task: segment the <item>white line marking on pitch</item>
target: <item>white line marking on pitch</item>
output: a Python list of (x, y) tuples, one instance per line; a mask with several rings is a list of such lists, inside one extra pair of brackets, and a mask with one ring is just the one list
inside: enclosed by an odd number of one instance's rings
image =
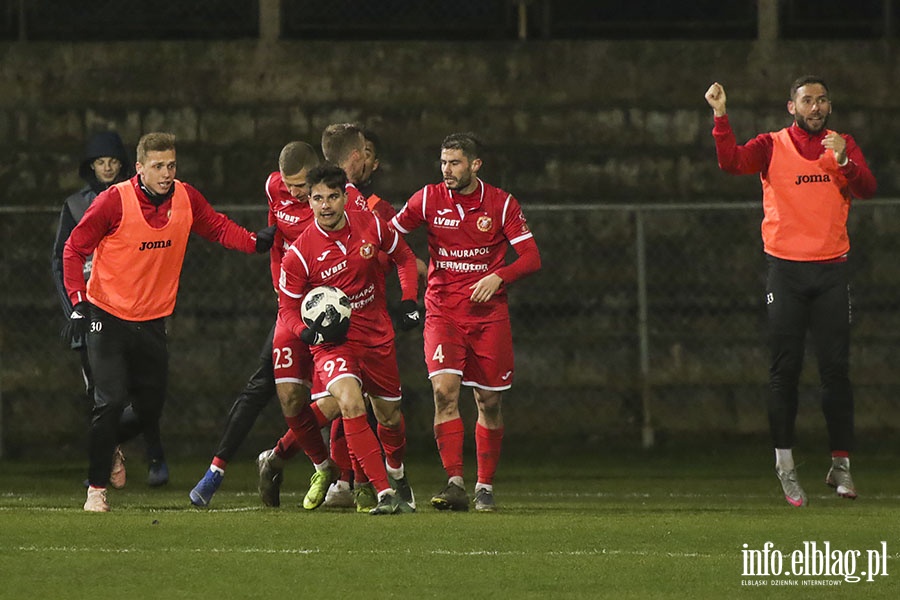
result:
[[(396, 556), (398, 550), (353, 550), (345, 552), (335, 551), (324, 552), (318, 548), (312, 549), (297, 548), (293, 549), (241, 548), (156, 548), (152, 549), (61, 546), (40, 546), (33, 545), (10, 548), (0, 547), (0, 551), (11, 551), (42, 553), (93, 553), (108, 554), (153, 553), (157, 552), (176, 553), (182, 552), (193, 553), (244, 554), (276, 554), (293, 555), (336, 554), (343, 555), (348, 554), (387, 555)], [(717, 555), (705, 553), (687, 552), (682, 553), (632, 550), (621, 550), (603, 548), (588, 550), (530, 552), (522, 551), (497, 551), (475, 550), (466, 551), (450, 550), (436, 550), (422, 551), (422, 555), (456, 556), (460, 557), (479, 556), (522, 556), (537, 555), (570, 557), (583, 556), (663, 556), (671, 558), (713, 558)], [(413, 554), (409, 550), (404, 554)], [(894, 558), (900, 557), (899, 553)]]

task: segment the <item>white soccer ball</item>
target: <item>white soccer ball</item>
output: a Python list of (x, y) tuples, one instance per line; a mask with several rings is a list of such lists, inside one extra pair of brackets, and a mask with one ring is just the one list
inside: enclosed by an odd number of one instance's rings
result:
[(349, 297), (341, 290), (332, 286), (320, 286), (314, 288), (307, 293), (302, 302), (301, 316), (308, 327), (312, 327), (323, 313), (325, 315), (321, 324), (323, 328), (350, 318), (352, 312)]

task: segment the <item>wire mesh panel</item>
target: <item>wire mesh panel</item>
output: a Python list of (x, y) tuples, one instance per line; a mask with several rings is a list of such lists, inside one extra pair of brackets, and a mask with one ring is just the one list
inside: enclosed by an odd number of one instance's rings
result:
[(296, 0), (282, 3), (282, 37), (308, 39), (341, 37), (345, 38), (368, 39), (511, 39), (517, 34), (512, 4), (507, 0), (459, 0), (453, 3), (435, 2), (412, 2), (408, 0), (382, 0), (375, 2), (360, 0)]
[[(260, 0), (227, 0), (170, 2), (158, 5), (136, 0), (0, 0), (0, 40), (83, 41), (254, 38), (260, 36), (260, 8), (274, 33), (286, 39), (316, 39), (495, 40), (534, 37), (558, 39), (695, 39), (752, 40), (758, 36), (758, 2), (743, 0), (739, 2), (647, 0), (460, 0), (450, 3), (413, 0), (271, 0), (261, 6)], [(819, 2), (808, 0), (785, 0), (778, 3), (779, 35), (786, 39), (871, 39), (896, 37), (896, 22), (900, 15), (900, 4), (891, 0), (863, 0), (856, 2)]]
[(845, 2), (821, 3), (809, 0), (787, 0), (782, 3), (781, 8), (782, 36), (787, 39), (876, 39), (890, 34), (891, 23), (895, 23), (900, 15), (900, 4), (891, 0), (860, 0), (850, 3)]
[(19, 0), (0, 0), (0, 40), (13, 40), (17, 38), (18, 34), (18, 21), (19, 11), (18, 13)]
[(557, 38), (599, 37), (609, 39), (628, 39), (632, 38), (661, 39), (753, 39), (757, 32), (757, 3), (752, 1), (730, 2), (725, 3), (712, 0), (704, 0), (689, 2), (672, 2), (668, 0), (625, 0), (598, 2), (594, 0), (546, 0), (534, 9), (535, 14), (542, 9), (548, 37)]
[(258, 0), (216, 0), (208, 2), (169, 2), (161, 5), (139, 0), (96, 0), (73, 2), (65, 0), (29, 0), (22, 4), (27, 35), (29, 40), (73, 41), (147, 40), (152, 39), (215, 39), (245, 37), (257, 37), (259, 29), (259, 11)]
[[(504, 414), (509, 438), (559, 436), (569, 439), (639, 439), (646, 418), (659, 438), (717, 433), (765, 435), (768, 359), (765, 341), (765, 264), (760, 239), (761, 209), (757, 202), (744, 205), (678, 206), (523, 206), (542, 255), (542, 271), (512, 285), (509, 294), (516, 360), (515, 384), (504, 396)], [(229, 407), (254, 369), (262, 344), (276, 314), (276, 303), (266, 257), (233, 253), (199, 238), (190, 240), (175, 314), (168, 320), (171, 374), (163, 427), (165, 442), (210, 452), (220, 433)], [(45, 447), (80, 447), (85, 441), (88, 406), (83, 394), (76, 354), (67, 349), (58, 335), (64, 321), (49, 273), (49, 255), (56, 228), (56, 211), (0, 210), (0, 233), (4, 240), (0, 270), (0, 394), (4, 445), (8, 456)], [(857, 202), (850, 215), (853, 317), (851, 367), (860, 430), (900, 429), (900, 416), (893, 400), (900, 392), (900, 377), (891, 360), (900, 336), (900, 201)], [(430, 439), (433, 408), (423, 357), (421, 331), (399, 332), (397, 342), (408, 434), (413, 441)], [(801, 381), (800, 431), (822, 432), (815, 363), (809, 360)], [(282, 432), (284, 424), (274, 398), (241, 452), (250, 458)], [(252, 230), (262, 225), (265, 215), (261, 209), (225, 211)], [(642, 340), (648, 349), (646, 373), (641, 366)], [(464, 392), (463, 411), (473, 411), (470, 393)]]

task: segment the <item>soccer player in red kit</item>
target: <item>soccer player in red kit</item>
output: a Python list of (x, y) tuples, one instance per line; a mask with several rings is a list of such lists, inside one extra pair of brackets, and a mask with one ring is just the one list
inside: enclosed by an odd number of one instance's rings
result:
[[(336, 165), (325, 164), (310, 171), (307, 178), (311, 188), (310, 205), (315, 214), (315, 222), (292, 245), (283, 262), (279, 287), (279, 318), (301, 339), (310, 343), (317, 377), (339, 404), (350, 451), (357, 458), (378, 496), (378, 502), (370, 514), (395, 514), (414, 511), (414, 501), (401, 458), (405, 448), (405, 435), (400, 408), (401, 390), (394, 345), (394, 335), (384, 293), (384, 271), (378, 259), (378, 252), (389, 254), (397, 262), (403, 300), (416, 300), (417, 280), (414, 254), (395, 230), (371, 212), (347, 212), (346, 172)], [(310, 288), (328, 284), (341, 289), (350, 299), (353, 311), (347, 331), (332, 339), (327, 332), (305, 325), (300, 314), (302, 299)], [(367, 422), (363, 390), (368, 394), (379, 425), (377, 438)], [(384, 449), (387, 465), (382, 460), (379, 438)]]
[[(514, 372), (512, 339), (506, 292), (508, 285), (540, 268), (540, 254), (518, 202), (512, 195), (476, 177), (482, 165), (480, 144), (472, 133), (454, 133), (442, 140), (440, 162), (444, 182), (428, 185), (415, 193), (392, 221), (397, 230), (405, 234), (422, 225), (427, 228), (430, 262), (425, 299), (424, 353), (435, 402), (434, 433), (441, 460), (449, 479), (445, 487), (430, 500), (438, 510), (468, 511), (469, 501), (463, 478), (463, 451), (464, 429), (458, 406), (461, 385), (472, 387), (478, 411), (475, 433), (477, 456), (477, 480), (475, 488), (475, 510), (489, 512), (494, 510), (493, 481), (499, 459), (504, 428), (501, 410), (501, 393), (511, 387)], [(504, 257), (510, 244), (519, 256), (507, 266)]]
[[(316, 503), (315, 498), (324, 494), (324, 489), (331, 478), (327, 447), (321, 437), (315, 412), (309, 405), (306, 387), (311, 386), (312, 363), (308, 348), (288, 332), (291, 342), (287, 343), (279, 337), (275, 352), (279, 359), (273, 363), (273, 341), (276, 337), (276, 327), (274, 323), (260, 354), (259, 365), (232, 406), (219, 446), (207, 471), (190, 493), (191, 503), (197, 506), (208, 506), (221, 483), (228, 463), (246, 437), (261, 412), (276, 393), (276, 379), (294, 382), (298, 398), (296, 405), (289, 412), (288, 417), (297, 419), (304, 437), (299, 441), (292, 432), (272, 451), (264, 452), (258, 460), (263, 475), (260, 481), (260, 493), (266, 506), (279, 506), (283, 462), (302, 449), (317, 469), (311, 477), (310, 490), (304, 498), (304, 507)], [(273, 289), (277, 289), (282, 259), (287, 248), (314, 219), (308, 203), (307, 171), (320, 163), (315, 149), (305, 142), (295, 141), (284, 146), (279, 156), (279, 170), (270, 174), (264, 187), (268, 200), (268, 224), (275, 227), (274, 242), (270, 255)]]
[[(335, 123), (326, 127), (322, 134), (321, 147), (326, 160), (342, 168), (347, 176), (345, 190), (348, 198), (346, 209), (352, 211), (372, 211), (387, 221), (397, 213), (392, 206), (378, 197), (366, 198), (354, 184), (369, 176), (366, 148), (366, 141), (362, 127), (353, 123)], [(324, 480), (311, 482), (310, 491), (304, 501), (304, 507), (312, 510), (323, 502), (328, 503), (326, 495), (331, 494), (331, 506), (349, 506), (355, 503), (358, 511), (365, 512), (375, 506), (376, 500), (360, 464), (349, 455), (341, 419), (334, 419), (331, 424), (331, 459), (340, 469), (340, 477), (329, 487), (324, 500), (318, 492)], [(326, 398), (327, 392), (320, 392), (312, 395), (316, 401), (312, 408), (320, 424), (335, 416), (337, 406)], [(418, 320), (412, 322), (410, 318), (419, 314), (415, 301), (409, 300), (401, 303), (400, 311), (403, 316), (399, 324), (402, 329), (418, 326)], [(285, 456), (293, 441), (293, 436), (290, 429), (269, 453), (269, 457), (276, 460)], [(266, 485), (267, 466), (260, 455), (260, 493)], [(386, 273), (391, 269), (391, 259), (384, 252), (378, 252), (378, 259)], [(355, 488), (350, 489), (350, 470), (355, 473)], [(296, 391), (297, 387), (281, 386), (282, 394), (287, 390)], [(397, 426), (401, 430), (406, 429), (402, 416)], [(417, 260), (417, 266), (424, 275), (424, 264)], [(404, 487), (404, 496), (407, 501), (415, 503), (411, 496), (406, 496)], [(383, 288), (377, 293), (384, 294)]]

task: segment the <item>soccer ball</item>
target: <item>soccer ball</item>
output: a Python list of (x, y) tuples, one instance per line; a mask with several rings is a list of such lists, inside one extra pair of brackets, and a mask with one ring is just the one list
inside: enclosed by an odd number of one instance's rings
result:
[(320, 286), (314, 288), (307, 293), (302, 302), (301, 311), (301, 316), (308, 327), (312, 327), (324, 312), (325, 317), (321, 323), (321, 328), (326, 328), (345, 319), (349, 319), (351, 315), (351, 306), (349, 298), (342, 290), (332, 286)]

